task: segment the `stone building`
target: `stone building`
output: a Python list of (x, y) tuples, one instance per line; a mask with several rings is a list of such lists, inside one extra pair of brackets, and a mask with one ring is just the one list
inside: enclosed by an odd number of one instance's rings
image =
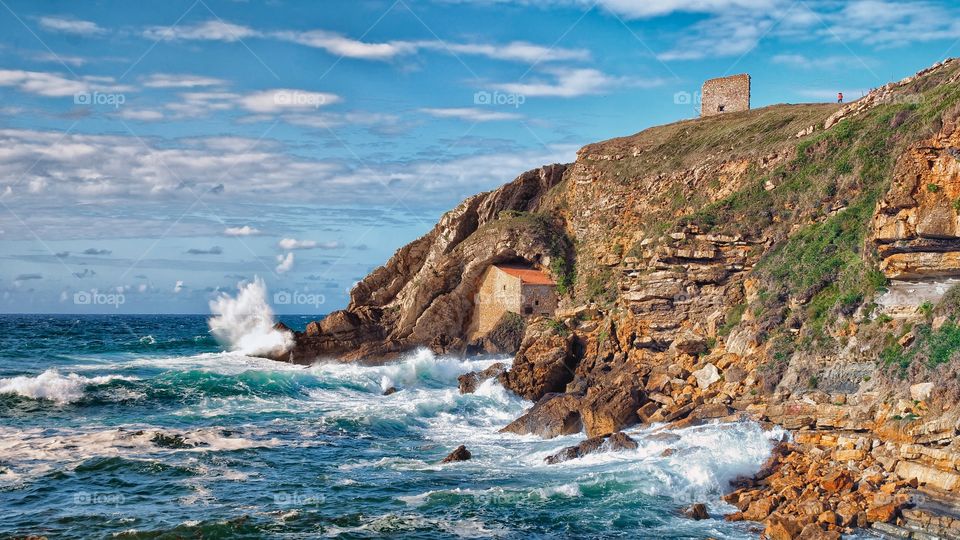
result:
[(751, 91), (751, 78), (749, 74), (741, 74), (727, 77), (712, 79), (705, 82), (702, 88), (701, 101), (701, 116), (705, 117), (729, 112), (750, 111)]
[(483, 276), (476, 298), (470, 333), (471, 339), (484, 335), (495, 327), (497, 323), (505, 313), (512, 312), (526, 317), (538, 315), (545, 316), (552, 316), (557, 308), (558, 302), (555, 282), (545, 273), (533, 267), (517, 265), (493, 265), (487, 269)]

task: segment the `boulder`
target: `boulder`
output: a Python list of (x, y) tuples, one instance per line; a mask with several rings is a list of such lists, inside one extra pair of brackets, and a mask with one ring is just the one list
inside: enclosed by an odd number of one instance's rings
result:
[(720, 380), (720, 374), (716, 366), (712, 363), (708, 363), (700, 369), (693, 372), (692, 375), (696, 378), (698, 385), (701, 389), (705, 389), (714, 383)]
[(582, 432), (583, 426), (580, 411), (581, 397), (573, 394), (547, 394), (523, 415), (505, 427), (500, 431), (523, 435), (530, 434), (538, 435), (544, 438), (550, 438)]
[(469, 372), (458, 377), (459, 390), (461, 394), (473, 393), (480, 384), (489, 379), (499, 377), (507, 370), (507, 366), (503, 363), (498, 362), (494, 364), (482, 371)]
[(398, 390), (396, 387), (392, 386), (383, 391), (382, 395), (384, 396), (388, 396), (393, 394), (397, 392)]
[(909, 389), (911, 398), (915, 401), (924, 401), (928, 400), (934, 387), (934, 383), (930, 382), (924, 382), (911, 385)]
[(688, 518), (697, 521), (707, 519), (710, 517), (705, 504), (701, 503), (696, 503), (686, 507), (682, 510), (682, 514)]
[(637, 411), (646, 400), (644, 394), (638, 387), (610, 386), (597, 391), (588, 393), (581, 408), (581, 414), (587, 435), (591, 437), (602, 436), (616, 432), (639, 422)]
[(634, 450), (638, 448), (637, 442), (622, 432), (617, 432), (607, 437), (595, 437), (589, 438), (576, 445), (564, 448), (556, 453), (545, 458), (545, 462), (552, 465), (565, 461), (579, 458), (592, 453), (600, 451), (607, 452), (629, 450)]
[(798, 522), (784, 516), (773, 516), (765, 522), (766, 526), (764, 530), (764, 537), (769, 540), (794, 540), (798, 538), (802, 532), (802, 528)]
[(547, 394), (564, 391), (567, 384), (573, 380), (576, 362), (573, 349), (573, 338), (571, 334), (563, 335), (563, 330), (552, 324), (542, 323), (528, 327), (522, 344), (510, 370), (500, 375), (499, 379), (502, 385), (516, 394), (532, 401), (537, 401)]
[(442, 463), (446, 463), (466, 461), (471, 459), (472, 455), (468, 449), (464, 445), (460, 445), (446, 457), (442, 461)]

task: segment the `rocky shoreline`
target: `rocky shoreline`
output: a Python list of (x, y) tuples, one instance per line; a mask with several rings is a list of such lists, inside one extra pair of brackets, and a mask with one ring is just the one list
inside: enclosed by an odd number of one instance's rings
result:
[[(384, 361), (419, 346), (441, 354), (515, 354), (514, 364), (462, 376), (459, 387), (467, 393), (490, 377), (535, 405), (502, 430), (550, 437), (584, 432), (588, 440), (553, 457), (559, 461), (603, 449), (630, 448), (618, 431), (645, 423), (680, 428), (707, 422), (749, 420), (789, 429), (793, 437), (780, 443), (757, 477), (739, 479), (724, 499), (738, 509), (726, 519), (755, 521), (766, 538), (835, 538), (863, 527), (889, 538), (960, 538), (960, 411), (960, 287), (960, 140), (960, 62), (950, 60), (878, 89), (851, 105), (786, 105), (671, 124), (582, 148), (576, 162), (533, 169), (495, 191), (474, 196), (446, 214), (431, 232), (403, 248), (354, 288), (348, 308), (309, 325), (277, 360), (309, 364), (318, 359)], [(561, 308), (551, 317), (527, 317), (520, 328), (513, 322), (478, 338), (467, 338), (481, 274), (492, 265), (517, 262), (537, 267), (557, 282)]]

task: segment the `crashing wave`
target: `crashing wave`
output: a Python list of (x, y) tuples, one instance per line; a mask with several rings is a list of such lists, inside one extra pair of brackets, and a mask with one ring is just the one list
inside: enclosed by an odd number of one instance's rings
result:
[(281, 354), (294, 345), (292, 332), (275, 329), (274, 313), (267, 300), (266, 285), (262, 279), (256, 276), (253, 282), (242, 283), (235, 298), (223, 293), (209, 304), (214, 316), (209, 319), (208, 324), (213, 335), (220, 343), (232, 351), (250, 355)]
[(37, 376), (22, 376), (0, 379), (0, 394), (15, 394), (26, 398), (48, 400), (63, 404), (75, 402), (83, 398), (86, 388), (90, 386), (107, 384), (115, 380), (137, 380), (136, 378), (113, 375), (93, 377), (89, 378), (73, 373), (64, 376), (54, 369), (50, 369)]

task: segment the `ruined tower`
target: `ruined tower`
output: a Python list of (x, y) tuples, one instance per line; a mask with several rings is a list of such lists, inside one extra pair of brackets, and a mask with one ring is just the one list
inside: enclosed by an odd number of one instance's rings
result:
[(751, 89), (751, 78), (749, 74), (740, 74), (727, 77), (712, 79), (705, 82), (702, 88), (701, 107), (701, 116), (705, 117), (728, 112), (746, 111), (750, 109)]

